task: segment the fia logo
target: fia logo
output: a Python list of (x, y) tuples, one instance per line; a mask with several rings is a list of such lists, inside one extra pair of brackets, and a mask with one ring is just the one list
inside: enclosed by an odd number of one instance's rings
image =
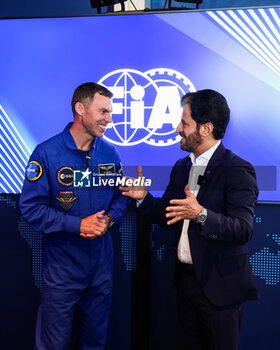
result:
[(177, 134), (175, 130), (181, 119), (182, 110), (180, 106), (180, 99), (185, 93), (197, 91), (192, 82), (184, 75), (174, 70), (165, 68), (158, 68), (147, 71), (143, 73), (139, 71), (131, 69), (120, 69), (109, 73), (100, 79), (98, 83), (104, 85), (114, 94), (113, 99), (113, 111), (112, 116), (113, 122), (108, 125), (104, 138), (117, 145), (127, 146), (131, 146), (139, 144), (143, 142), (155, 146), (165, 146), (174, 144), (180, 141), (181, 137)]

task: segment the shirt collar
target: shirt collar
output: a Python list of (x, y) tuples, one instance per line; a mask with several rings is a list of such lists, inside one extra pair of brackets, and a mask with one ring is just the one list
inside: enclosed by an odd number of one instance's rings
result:
[(211, 158), (218, 147), (220, 145), (221, 141), (220, 139), (216, 144), (206, 151), (199, 156), (197, 157), (195, 157), (194, 153), (191, 153), (190, 156), (192, 163), (193, 164), (204, 164), (208, 163)]

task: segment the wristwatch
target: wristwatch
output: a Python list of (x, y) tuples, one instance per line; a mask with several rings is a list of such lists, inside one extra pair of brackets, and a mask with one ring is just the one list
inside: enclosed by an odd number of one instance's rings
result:
[(196, 216), (195, 220), (196, 222), (202, 224), (200, 225), (204, 225), (204, 224), (207, 218), (207, 209), (203, 207), (201, 212)]
[(108, 226), (108, 228), (111, 228), (114, 224), (115, 222), (113, 216), (110, 214), (105, 215), (107, 216), (109, 221)]

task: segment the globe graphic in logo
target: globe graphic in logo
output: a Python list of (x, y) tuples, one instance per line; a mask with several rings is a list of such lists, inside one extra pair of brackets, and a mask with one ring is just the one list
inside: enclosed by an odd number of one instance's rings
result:
[(100, 79), (98, 83), (108, 88), (114, 95), (112, 101), (113, 109), (112, 118), (113, 122), (107, 126), (106, 132), (104, 138), (113, 144), (124, 146), (133, 146), (144, 142), (156, 146), (165, 146), (179, 142), (181, 137), (176, 133), (176, 128), (180, 121), (181, 115), (180, 99), (184, 95), (186, 91), (196, 91), (193, 85), (187, 78), (177, 71), (159, 68), (148, 71), (144, 73), (133, 69), (120, 69), (109, 73)]
[[(112, 72), (103, 77), (98, 83), (104, 85), (114, 94), (113, 101), (113, 111), (112, 115), (113, 123), (107, 127), (106, 134), (104, 138), (113, 143), (119, 145), (135, 145), (144, 141), (148, 138), (156, 131), (155, 128), (149, 128), (149, 118), (152, 110), (153, 102), (158, 90), (157, 86), (151, 78), (147, 77), (142, 73), (136, 70), (128, 69), (121, 69)], [(143, 99), (145, 96), (145, 106)]]

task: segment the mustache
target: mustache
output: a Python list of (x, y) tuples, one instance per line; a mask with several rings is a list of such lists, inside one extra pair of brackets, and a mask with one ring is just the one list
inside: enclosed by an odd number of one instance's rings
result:
[(186, 138), (185, 134), (182, 132), (179, 133), (179, 134), (182, 138)]

